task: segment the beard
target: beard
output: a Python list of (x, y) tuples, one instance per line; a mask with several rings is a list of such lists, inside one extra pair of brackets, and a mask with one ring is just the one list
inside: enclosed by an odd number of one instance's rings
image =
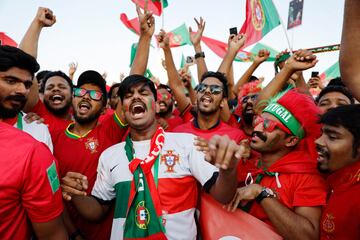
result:
[(172, 113), (173, 109), (173, 105), (169, 105), (165, 111), (159, 111), (161, 112), (157, 113), (157, 116), (164, 118), (170, 113)]
[(71, 106), (71, 101), (67, 102), (66, 105), (60, 108), (55, 109), (47, 102), (49, 101), (45, 101), (43, 102), (49, 112), (54, 115), (58, 117), (62, 117), (63, 115), (67, 114)]
[(15, 100), (19, 102), (20, 102), (20, 106), (16, 108), (11, 108), (11, 109), (4, 107), (0, 102), (0, 118), (4, 119), (13, 118), (22, 110), (25, 104), (27, 99), (26, 98), (24, 95), (15, 95), (13, 96), (8, 96), (3, 99), (6, 100)]
[(92, 122), (96, 120), (100, 117), (102, 110), (101, 108), (99, 111), (93, 113), (86, 117), (81, 117), (76, 113), (78, 112), (74, 112), (74, 117), (75, 121), (79, 123), (80, 124), (87, 124)]
[(244, 113), (243, 111), (243, 118), (244, 122), (246, 125), (250, 125), (251, 126), (253, 122), (254, 116), (255, 118), (255, 113)]

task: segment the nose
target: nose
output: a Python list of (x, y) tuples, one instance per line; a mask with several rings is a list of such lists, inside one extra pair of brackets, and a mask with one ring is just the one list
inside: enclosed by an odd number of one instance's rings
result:
[(321, 134), (321, 136), (315, 140), (315, 144), (322, 146), (324, 146), (324, 134)]
[(25, 84), (19, 82), (19, 83), (16, 84), (16, 90), (15, 90), (17, 94), (25, 95), (27, 91), (28, 93), (29, 89), (26, 88), (25, 85)]
[(254, 127), (254, 131), (264, 132), (263, 131), (264, 129), (262, 121), (261, 123), (260, 123), (255, 126)]

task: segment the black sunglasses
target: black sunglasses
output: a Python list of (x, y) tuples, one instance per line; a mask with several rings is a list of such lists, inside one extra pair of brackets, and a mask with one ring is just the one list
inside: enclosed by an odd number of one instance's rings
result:
[(243, 102), (241, 103), (245, 103), (248, 102), (249, 98), (250, 99), (253, 101), (254, 101), (258, 98), (258, 94), (254, 94), (256, 95), (250, 95), (252, 96), (247, 95), (249, 96), (244, 96), (241, 101)]
[(211, 94), (215, 94), (215, 95), (219, 94), (223, 92), (223, 88), (221, 86), (217, 85), (209, 85), (201, 83), (200, 84), (199, 83), (195, 89), (197, 92), (204, 93), (205, 91), (208, 87), (210, 88), (210, 92)]

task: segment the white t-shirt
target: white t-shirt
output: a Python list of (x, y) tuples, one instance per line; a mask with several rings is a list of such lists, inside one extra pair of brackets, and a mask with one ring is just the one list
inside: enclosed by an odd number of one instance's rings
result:
[[(160, 198), (163, 215), (163, 219), (168, 239), (196, 239), (196, 227), (194, 215), (197, 202), (198, 192), (197, 183), (204, 185), (218, 170), (216, 167), (205, 161), (203, 152), (197, 151), (194, 145), (194, 135), (183, 133), (165, 133), (165, 142), (159, 158), (158, 179), (158, 190)], [(115, 211), (112, 229), (111, 239), (123, 239), (123, 231), (128, 203), (130, 186), (133, 176), (128, 167), (129, 162), (124, 150), (125, 142), (123, 142), (110, 147), (101, 154), (99, 162), (97, 179), (92, 191), (92, 195), (105, 201), (109, 201), (115, 199)], [(145, 141), (133, 142), (133, 146), (136, 157), (143, 159), (149, 153), (150, 145), (150, 139)], [(155, 175), (153, 166), (153, 175)]]
[[(21, 121), (22, 119), (22, 130), (27, 133), (31, 135), (32, 137), (41, 142), (42, 142), (47, 145), (51, 152), (53, 153), (53, 146), (50, 133), (47, 126), (44, 124), (40, 123), (40, 124), (35, 122), (35, 121), (31, 123), (26, 123), (24, 119), (26, 115), (24, 112)], [(17, 127), (17, 123), (16, 124), (15, 122), (14, 127)]]

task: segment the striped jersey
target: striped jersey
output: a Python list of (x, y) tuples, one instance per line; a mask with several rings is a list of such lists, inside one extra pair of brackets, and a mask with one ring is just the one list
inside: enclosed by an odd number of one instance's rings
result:
[[(159, 158), (158, 177), (158, 190), (160, 198), (163, 215), (163, 221), (168, 239), (196, 239), (196, 226), (194, 216), (198, 196), (197, 183), (204, 185), (213, 175), (218, 169), (206, 161), (202, 152), (196, 150), (194, 146), (194, 135), (183, 133), (165, 133), (165, 141)], [(111, 239), (123, 239), (123, 230), (128, 206), (130, 187), (133, 177), (128, 166), (129, 162), (124, 150), (125, 142), (122, 142), (111, 147), (104, 151), (101, 156), (99, 161), (97, 178), (92, 191), (92, 195), (105, 201), (109, 201), (115, 199), (115, 211), (112, 229)], [(133, 141), (134, 155), (138, 158), (143, 159), (148, 155), (150, 147), (150, 140)], [(153, 166), (153, 175), (155, 175)]]

